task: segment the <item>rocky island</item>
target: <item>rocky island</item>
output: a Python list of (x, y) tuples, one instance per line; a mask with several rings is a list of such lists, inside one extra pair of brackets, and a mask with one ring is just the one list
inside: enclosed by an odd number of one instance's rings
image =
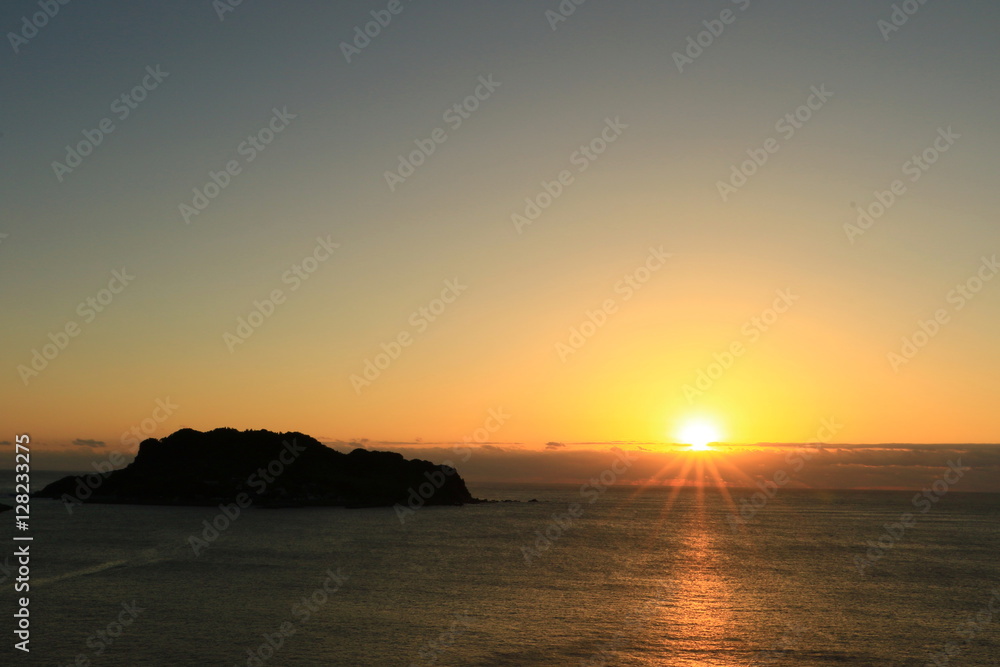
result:
[(374, 451), (359, 448), (345, 454), (330, 448), (311, 437), (298, 432), (242, 431), (226, 427), (206, 432), (183, 428), (161, 439), (150, 438), (141, 443), (135, 460), (126, 467), (106, 474), (75, 475), (60, 479), (32, 495), (36, 497), (60, 499), (77, 504), (86, 502), (173, 505), (215, 505), (228, 502), (265, 507), (320, 506), (373, 507), (401, 505), (410, 509), (424, 505), (455, 505), (484, 502), (473, 498), (455, 468), (417, 459), (409, 460), (397, 453)]

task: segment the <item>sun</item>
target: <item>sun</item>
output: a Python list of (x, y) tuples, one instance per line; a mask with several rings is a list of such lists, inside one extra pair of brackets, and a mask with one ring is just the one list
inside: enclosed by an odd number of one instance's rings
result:
[(713, 451), (708, 443), (719, 442), (722, 437), (720, 432), (716, 425), (706, 419), (688, 420), (678, 432), (679, 441), (684, 444), (689, 444), (689, 451)]

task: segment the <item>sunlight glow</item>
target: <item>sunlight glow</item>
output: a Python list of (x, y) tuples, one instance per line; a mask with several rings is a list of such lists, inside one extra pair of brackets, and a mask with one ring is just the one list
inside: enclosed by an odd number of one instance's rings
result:
[(718, 428), (712, 423), (703, 419), (687, 421), (681, 428), (678, 434), (681, 443), (690, 445), (689, 450), (694, 451), (713, 451), (708, 443), (718, 442), (722, 437)]

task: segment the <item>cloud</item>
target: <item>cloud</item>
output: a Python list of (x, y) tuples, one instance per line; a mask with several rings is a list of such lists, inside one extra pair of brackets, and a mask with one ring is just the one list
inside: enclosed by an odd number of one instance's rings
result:
[(553, 442), (549, 442), (544, 446), (548, 450), (553, 450), (560, 449), (566, 447), (565, 443)]
[[(789, 476), (788, 487), (823, 489), (924, 488), (943, 474), (951, 462), (972, 469), (963, 477), (956, 491), (1000, 491), (1000, 445), (829, 445), (818, 447), (791, 445), (759, 445), (729, 448), (711, 456), (721, 482), (728, 487), (753, 488), (760, 480), (772, 479), (776, 471), (782, 470)], [(398, 448), (407, 458), (417, 457), (436, 462), (452, 460), (464, 479), (476, 483), (517, 482), (540, 483), (584, 483), (612, 465), (621, 451), (629, 452), (629, 459), (635, 458), (629, 469), (617, 477), (622, 484), (663, 484), (683, 476), (693, 454), (682, 450), (645, 450), (634, 444), (600, 450), (583, 447), (539, 447), (533, 450), (495, 447), (491, 445), (472, 447), (472, 457), (458, 462), (452, 449), (440, 447)]]
[(105, 446), (105, 442), (103, 441), (88, 439), (79, 439), (79, 438), (72, 441), (73, 445), (88, 447), (93, 448), (100, 448)]

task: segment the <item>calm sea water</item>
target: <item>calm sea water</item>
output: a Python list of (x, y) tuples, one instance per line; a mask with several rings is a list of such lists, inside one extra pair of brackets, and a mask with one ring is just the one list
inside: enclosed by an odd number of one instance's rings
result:
[[(421, 509), (401, 523), (392, 509), (247, 509), (197, 557), (187, 540), (215, 515), (210, 509), (91, 505), (68, 514), (60, 502), (34, 500), (32, 514), (31, 655), (15, 655), (5, 646), (3, 664), (71, 665), (83, 655), (91, 665), (469, 665), (926, 665), (950, 644), (957, 648), (948, 665), (1000, 665), (1000, 593), (991, 604), (992, 590), (1000, 590), (1000, 496), (951, 493), (909, 528), (862, 577), (853, 559), (883, 535), (883, 525), (912, 510), (912, 493), (780, 492), (738, 533), (726, 519), (730, 507), (719, 493), (612, 488), (590, 505), (575, 486), (470, 486), (476, 496), (541, 502)], [(11, 642), (12, 578), (2, 571), (6, 642)], [(564, 514), (575, 501), (585, 510), (568, 528), (552, 527), (552, 514)], [(522, 547), (546, 546), (535, 531), (547, 531), (554, 540), (527, 563)], [(7, 512), (0, 521), (8, 545), (13, 517)], [(733, 490), (736, 501), (750, 492)]]

